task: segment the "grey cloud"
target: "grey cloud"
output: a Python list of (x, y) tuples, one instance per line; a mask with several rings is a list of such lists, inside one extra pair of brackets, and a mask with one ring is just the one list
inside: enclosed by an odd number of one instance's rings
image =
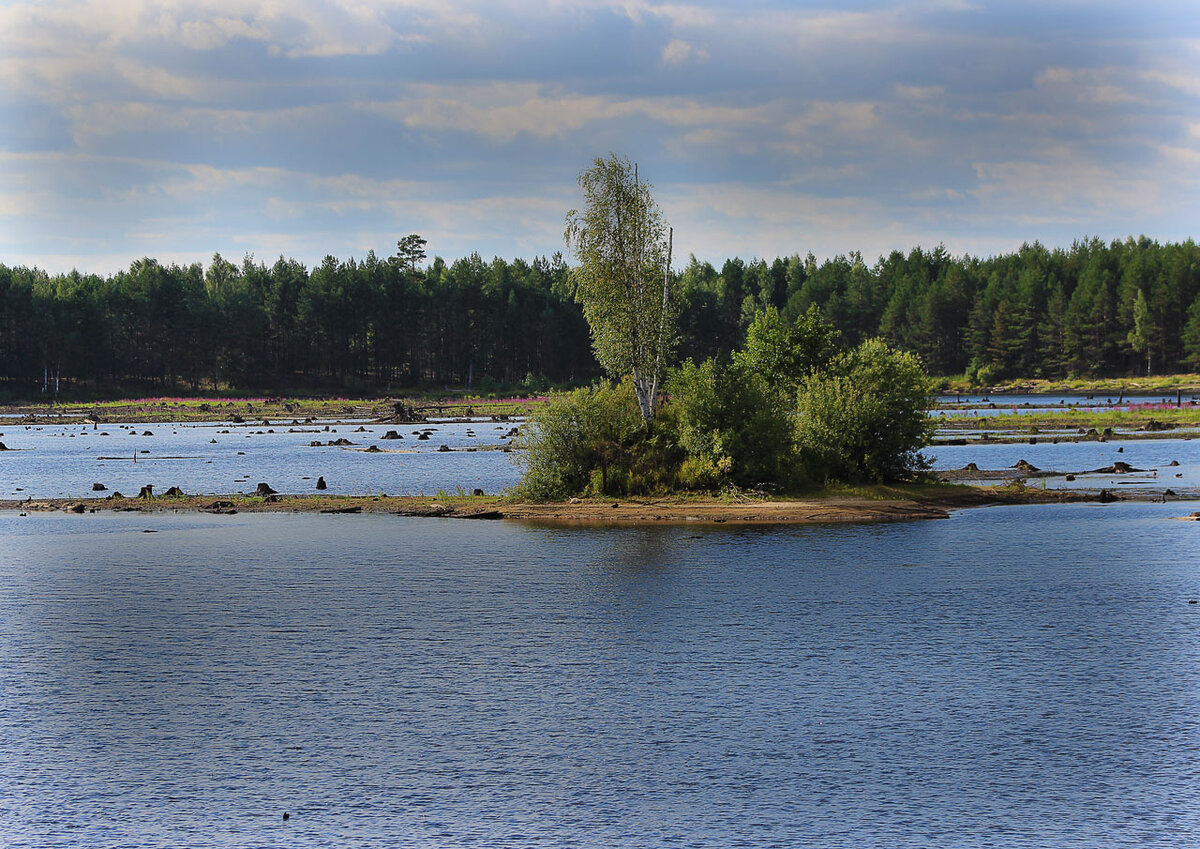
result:
[[(280, 244), (319, 244), (318, 254), (364, 245), (390, 227), (438, 234), (447, 252), (546, 253), (559, 249), (562, 213), (573, 200), (575, 174), (595, 156), (615, 149), (636, 158), (664, 197), (682, 243), (701, 255), (789, 253), (798, 238), (819, 255), (853, 248), (910, 247), (902, 240), (1008, 248), (1012, 239), (1075, 237), (1113, 227), (1164, 236), (1179, 229), (1161, 210), (1196, 208), (1188, 193), (1200, 170), (1199, 76), (1183, 3), (1128, 12), (1122, 4), (858, 3), (847, 5), (603, 2), (567, 4), (396, 2), (366, 5), (306, 2), (267, 7), (249, 2), (165, 4), (84, 0), (0, 8), (0, 33), (16, 47), (0, 60), (0, 152), (56, 151), (60, 157), (0, 168), (0, 215), (9, 259), (65, 255), (58, 233), (76, 233), (82, 256), (100, 237), (141, 252), (154, 234), (166, 252), (210, 238), (208, 253), (232, 242), (267, 255)], [(398, 204), (363, 188), (372, 182), (405, 193)], [(14, 197), (38, 207), (18, 222)]]

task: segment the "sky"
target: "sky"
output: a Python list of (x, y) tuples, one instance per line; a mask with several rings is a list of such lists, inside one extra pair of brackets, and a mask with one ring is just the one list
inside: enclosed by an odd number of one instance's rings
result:
[(1090, 236), (1184, 241), (1200, 230), (1200, 18), (1194, 2), (969, 2), (652, 2), (645, 0), (51, 0), (0, 2), (0, 263), (109, 274), (144, 256), (182, 264), (251, 255), (269, 264), (283, 254), (313, 265), (325, 257), (390, 256), (406, 233), (426, 237), (430, 255), (532, 258), (563, 250), (563, 217), (581, 201), (576, 178), (596, 157), (615, 152), (637, 162), (675, 234), (676, 262), (815, 254), (819, 259), (858, 250), (869, 263), (893, 250), (944, 245), (951, 253), (990, 256), (1036, 240), (1053, 248)]

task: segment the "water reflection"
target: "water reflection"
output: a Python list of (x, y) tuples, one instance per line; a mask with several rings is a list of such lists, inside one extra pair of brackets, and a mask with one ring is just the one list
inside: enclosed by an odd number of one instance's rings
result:
[(1169, 520), (1200, 505), (1127, 504), (964, 510), (946, 521), (857, 527), (548, 529), (490, 523), (369, 516), (0, 515), (0, 840), (12, 846), (511, 846), (818, 845), (823, 847), (1016, 845), (1154, 847), (1187, 845), (1200, 823), (1192, 786), (1200, 764), (1200, 690), (1188, 685), (1200, 663), (1196, 524)]

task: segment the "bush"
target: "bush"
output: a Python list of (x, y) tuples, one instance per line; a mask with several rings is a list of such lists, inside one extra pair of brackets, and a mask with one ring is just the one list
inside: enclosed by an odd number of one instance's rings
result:
[(536, 396), (541, 395), (548, 391), (550, 386), (548, 381), (543, 375), (535, 375), (528, 371), (525, 377), (520, 383), (519, 387), (521, 391), (527, 394)]
[(745, 347), (734, 357), (739, 363), (762, 377), (774, 389), (793, 400), (800, 383), (810, 372), (826, 368), (838, 352), (839, 331), (822, 318), (819, 308), (815, 304), (789, 324), (785, 321), (773, 306), (757, 312), (748, 328)]
[(671, 413), (675, 420), (679, 444), (687, 456), (679, 471), (680, 482), (688, 488), (711, 489), (730, 483), (752, 487), (766, 484), (786, 486), (794, 481), (795, 467), (791, 420), (780, 397), (760, 374), (736, 358), (733, 362), (721, 364), (711, 359), (699, 364), (689, 361), (675, 371), (668, 383)]
[(838, 358), (827, 372), (815, 372), (802, 382), (798, 396), (797, 443), (805, 464), (816, 479), (847, 481), (901, 481), (928, 467), (928, 462), (919, 452), (932, 438), (933, 423), (926, 413), (931, 402), (929, 382), (916, 355), (891, 349), (880, 339), (870, 340)]
[(635, 446), (647, 437), (630, 384), (624, 383), (617, 386), (605, 385), (554, 394), (534, 412), (513, 444), (522, 451), (514, 457), (524, 468), (523, 478), (517, 489), (519, 496), (535, 499), (557, 499), (590, 492), (601, 494), (626, 491), (630, 481), (630, 460), (636, 456)]
[(966, 377), (972, 387), (985, 387), (994, 385), (1002, 375), (997, 367), (989, 363), (981, 363), (978, 358), (973, 358), (968, 366)]

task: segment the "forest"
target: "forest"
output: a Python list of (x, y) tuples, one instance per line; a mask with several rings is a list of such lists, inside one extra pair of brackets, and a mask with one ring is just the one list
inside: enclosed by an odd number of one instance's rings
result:
[[(0, 392), (10, 398), (35, 398), (65, 392), (101, 395), (130, 390), (185, 391), (220, 388), (274, 392), (388, 392), (403, 388), (461, 386), (484, 392), (505, 386), (533, 390), (588, 382), (600, 375), (570, 269), (561, 255), (531, 260), (471, 257), (425, 262), (424, 240), (411, 235), (400, 241), (395, 256), (341, 260), (330, 256), (314, 268), (282, 256), (270, 266), (247, 255), (238, 265), (215, 254), (209, 265), (165, 265), (146, 257), (107, 277), (0, 265)], [(858, 252), (818, 262), (814, 256), (725, 261), (720, 268), (692, 257), (678, 274), (678, 360), (719, 357), (739, 349), (757, 312), (772, 305), (789, 322), (816, 306), (849, 348), (875, 336), (919, 356), (930, 375), (967, 375), (980, 384), (1012, 377), (1106, 377), (1200, 369), (1200, 248), (1192, 241), (1162, 244), (1143, 237), (1107, 242), (1090, 238), (1056, 250), (1029, 243), (1012, 253), (985, 258), (953, 257), (942, 247), (891, 253), (868, 266)]]

